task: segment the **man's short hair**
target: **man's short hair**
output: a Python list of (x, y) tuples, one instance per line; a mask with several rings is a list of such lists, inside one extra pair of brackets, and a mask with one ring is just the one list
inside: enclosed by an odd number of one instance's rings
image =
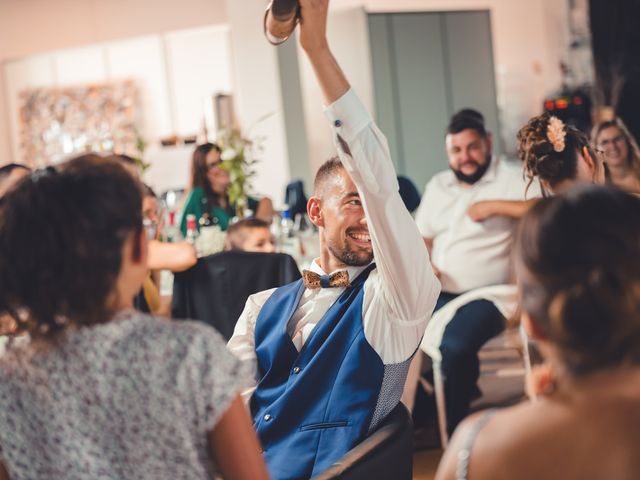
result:
[(470, 118), (474, 119), (478, 121), (484, 125), (485, 123), (485, 119), (482, 113), (477, 110), (470, 108), (464, 108), (459, 111), (452, 116), (451, 120), (462, 118), (467, 117), (465, 118)]
[(314, 183), (314, 194), (317, 195), (322, 186), (326, 179), (332, 176), (339, 170), (345, 168), (338, 156), (334, 156), (329, 159), (322, 164), (318, 170), (315, 176)]
[(484, 116), (476, 110), (469, 108), (465, 108), (454, 114), (451, 118), (446, 130), (446, 134), (456, 134), (468, 129), (476, 130), (482, 137), (486, 137), (487, 133), (484, 122)]

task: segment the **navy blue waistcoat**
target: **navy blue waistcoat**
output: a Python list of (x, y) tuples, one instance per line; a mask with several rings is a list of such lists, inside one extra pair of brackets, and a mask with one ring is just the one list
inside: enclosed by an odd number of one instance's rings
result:
[[(404, 379), (395, 375), (394, 384), (401, 383), (400, 388), (384, 388), (387, 399), (380, 401), (387, 370), (381, 359), (365, 338), (362, 319), (364, 283), (374, 266), (373, 264), (354, 280), (327, 312), (316, 326), (299, 353), (286, 330), (305, 288), (301, 280), (277, 289), (263, 306), (257, 319), (255, 335), (259, 382), (251, 401), (251, 408), (255, 425), (264, 449), (265, 460), (274, 479), (308, 478), (325, 470), (365, 437), (368, 433), (399, 401)], [(406, 378), (407, 361), (400, 364)]]

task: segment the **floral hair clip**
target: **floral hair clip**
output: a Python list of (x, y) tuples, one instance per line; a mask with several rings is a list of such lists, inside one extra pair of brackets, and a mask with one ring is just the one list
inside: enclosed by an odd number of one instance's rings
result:
[(557, 117), (553, 116), (549, 120), (547, 130), (547, 137), (549, 141), (553, 146), (554, 150), (559, 153), (565, 150), (565, 143), (566, 131), (564, 122)]

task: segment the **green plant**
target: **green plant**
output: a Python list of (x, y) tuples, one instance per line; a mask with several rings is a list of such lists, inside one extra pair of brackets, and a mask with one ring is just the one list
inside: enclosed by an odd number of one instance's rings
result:
[(152, 165), (149, 163), (144, 161), (143, 157), (147, 144), (143, 137), (140, 134), (136, 128), (135, 135), (136, 133), (135, 146), (137, 153), (133, 158), (141, 174), (143, 174)]
[[(218, 132), (216, 143), (222, 150), (220, 168), (229, 171), (231, 181), (228, 192), (230, 203), (235, 207), (237, 217), (243, 218), (248, 202), (248, 195), (251, 189), (251, 180), (256, 174), (255, 165), (259, 162), (259, 158), (263, 150), (264, 137), (257, 137), (252, 141), (243, 136), (238, 129), (226, 129)], [(268, 114), (259, 119), (249, 130), (249, 133), (254, 126), (268, 118), (272, 114)]]

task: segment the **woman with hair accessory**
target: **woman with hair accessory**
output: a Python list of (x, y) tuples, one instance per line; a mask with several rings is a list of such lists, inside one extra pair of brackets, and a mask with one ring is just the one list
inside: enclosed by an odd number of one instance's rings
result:
[(615, 119), (599, 123), (592, 129), (591, 139), (598, 149), (604, 152), (610, 183), (633, 193), (640, 194), (640, 150), (635, 140), (621, 119), (616, 117)]
[[(224, 231), (226, 231), (232, 218), (236, 215), (235, 208), (229, 203), (228, 189), (231, 183), (230, 173), (221, 168), (221, 148), (215, 144), (207, 143), (198, 146), (193, 153), (191, 167), (191, 189), (185, 202), (180, 225), (182, 234), (186, 235), (187, 226), (186, 219), (189, 214), (194, 214), (197, 220), (207, 215)], [(248, 208), (254, 212), (256, 217), (270, 223), (273, 216), (273, 207), (270, 199), (266, 197), (259, 201), (249, 196)]]
[(565, 124), (558, 118), (545, 113), (539, 116), (534, 117), (517, 133), (519, 158), (523, 161), (525, 173), (530, 180), (530, 185), (535, 178), (539, 179), (543, 195), (547, 196), (565, 191), (578, 183), (586, 183), (603, 184), (605, 180), (605, 169), (602, 156), (591, 147), (587, 138), (582, 132)]
[(529, 334), (538, 341), (543, 357), (553, 365), (556, 377), (554, 390), (538, 400), (499, 411), (482, 412), (470, 417), (461, 424), (442, 460), (435, 479), (455, 479), (607, 479), (630, 480), (640, 478), (640, 457), (636, 454), (640, 443), (640, 288), (640, 199), (614, 188), (599, 186), (580, 186), (560, 196), (541, 199), (523, 218), (518, 228), (515, 252), (516, 275), (522, 300), (522, 321)]
[(133, 310), (133, 299), (147, 273), (147, 242), (142, 219), (142, 195), (139, 184), (119, 163), (88, 154), (49, 171), (35, 173), (6, 194), (0, 205), (0, 309), (12, 313), (20, 332), (29, 332), (30, 341), (10, 344), (0, 359), (0, 480), (10, 479), (183, 478), (214, 479), (218, 474), (232, 479), (265, 479), (267, 473), (250, 419), (238, 394), (246, 378), (245, 367), (228, 352), (221, 337), (207, 325), (191, 322), (163, 322)]

